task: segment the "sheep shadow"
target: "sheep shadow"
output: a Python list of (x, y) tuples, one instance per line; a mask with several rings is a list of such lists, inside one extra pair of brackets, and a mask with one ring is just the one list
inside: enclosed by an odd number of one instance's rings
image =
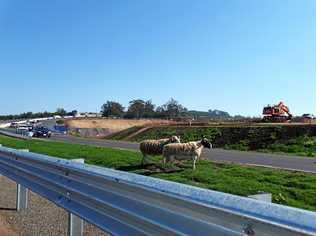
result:
[(150, 175), (164, 173), (171, 173), (182, 172), (183, 170), (184, 169), (178, 166), (173, 166), (167, 165), (169, 166), (164, 166), (160, 164), (151, 163), (149, 164), (141, 165), (123, 166), (118, 168), (118, 170), (136, 173), (139, 174), (148, 176)]

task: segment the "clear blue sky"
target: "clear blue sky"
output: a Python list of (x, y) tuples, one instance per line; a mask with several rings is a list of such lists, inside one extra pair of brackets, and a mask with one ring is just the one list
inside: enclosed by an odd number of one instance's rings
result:
[(190, 109), (204, 110), (213, 109), (223, 109), (233, 114), (260, 115), (264, 105), (282, 100), (289, 105), (294, 114), (316, 113), (316, 21), (316, 0), (198, 0), (73, 0), (0, 0), (0, 114), (17, 113), (28, 111), (53, 111), (58, 107), (83, 111), (96, 111), (107, 100), (118, 100), (126, 106), (129, 100), (136, 98), (151, 99), (158, 105), (173, 97)]

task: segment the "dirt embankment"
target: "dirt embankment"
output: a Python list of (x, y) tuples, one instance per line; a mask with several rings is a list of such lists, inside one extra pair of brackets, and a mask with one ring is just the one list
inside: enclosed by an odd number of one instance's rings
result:
[(264, 148), (268, 145), (276, 142), (277, 141), (284, 141), (303, 136), (316, 136), (316, 125), (308, 125), (304, 125), (260, 126), (255, 127), (249, 126), (209, 126), (202, 127), (168, 126), (152, 127), (136, 134), (127, 139), (128, 135), (125, 136), (121, 135), (115, 135), (110, 139), (139, 142), (145, 139), (156, 139), (169, 137), (173, 135), (180, 135), (183, 142), (197, 140), (201, 139), (203, 137), (208, 137), (216, 147), (225, 147), (225, 145), (242, 144), (248, 145), (250, 150), (255, 150), (260, 148)]
[(102, 138), (117, 132), (128, 129), (132, 127), (149, 126), (155, 126), (165, 124), (172, 124), (173, 122), (165, 120), (157, 120), (143, 119), (139, 120), (119, 119), (109, 119), (96, 118), (92, 119), (76, 119), (68, 120), (64, 123), (68, 126), (69, 133), (76, 136), (87, 137), (98, 137)]

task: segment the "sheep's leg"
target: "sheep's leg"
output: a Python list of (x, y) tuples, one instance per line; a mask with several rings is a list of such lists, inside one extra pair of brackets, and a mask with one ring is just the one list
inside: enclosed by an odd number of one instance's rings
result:
[(163, 156), (163, 169), (165, 170), (166, 167), (167, 157)]
[(196, 162), (198, 158), (199, 157), (195, 156), (193, 158), (193, 170), (197, 169), (196, 168)]
[(143, 156), (142, 160), (141, 165), (144, 165), (147, 161), (147, 157), (144, 153)]
[(170, 163), (174, 161), (174, 157), (172, 156), (166, 156), (165, 158), (164, 156), (163, 163), (165, 168), (166, 166), (167, 165), (165, 164)]
[(170, 161), (171, 156), (170, 158), (170, 156), (163, 156), (163, 165), (164, 171), (166, 169), (167, 165), (167, 163), (171, 162)]

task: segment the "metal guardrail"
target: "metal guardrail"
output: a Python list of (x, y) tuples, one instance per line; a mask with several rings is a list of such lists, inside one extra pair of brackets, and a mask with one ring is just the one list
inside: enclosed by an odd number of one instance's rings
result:
[(268, 203), (246, 198), (172, 182), (138, 175), (74, 162), (38, 154), (23, 152), (8, 148), (0, 147), (0, 173), (53, 202), (59, 206), (113, 235), (279, 235), (316, 235), (316, 213), (299, 209)]
[(32, 137), (24, 136), (23, 135), (16, 133), (18, 132), (10, 132), (4, 129), (0, 129), (0, 134), (6, 136), (20, 139), (24, 139), (26, 140), (31, 138)]

